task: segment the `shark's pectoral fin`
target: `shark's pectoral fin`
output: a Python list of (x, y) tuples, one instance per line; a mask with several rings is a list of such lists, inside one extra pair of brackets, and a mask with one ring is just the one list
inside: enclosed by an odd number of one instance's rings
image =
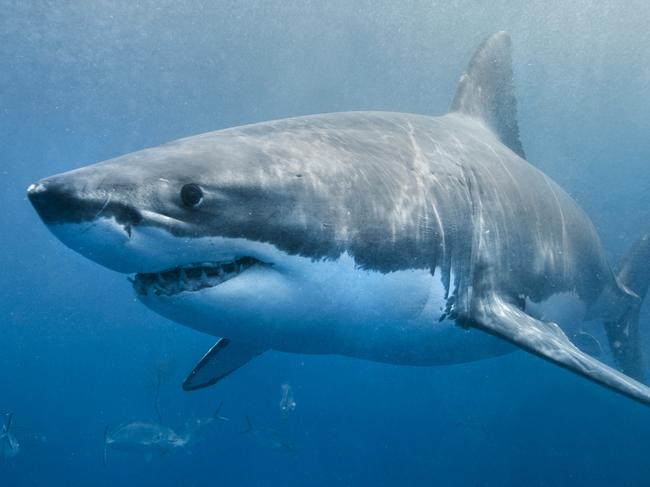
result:
[(221, 338), (215, 344), (203, 357), (188, 376), (183, 384), (183, 389), (189, 391), (207, 387), (215, 384), (229, 374), (244, 365), (264, 351), (246, 344), (231, 341), (225, 338)]
[(584, 377), (647, 405), (650, 405), (650, 388), (626, 375), (606, 365), (577, 348), (556, 324), (539, 321), (533, 318), (520, 309), (497, 296), (492, 296), (481, 300), (474, 307), (469, 325), (480, 329), (511, 342), (523, 349), (570, 370)]

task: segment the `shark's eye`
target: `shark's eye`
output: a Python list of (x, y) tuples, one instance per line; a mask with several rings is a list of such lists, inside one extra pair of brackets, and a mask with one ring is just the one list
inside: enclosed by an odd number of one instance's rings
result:
[(197, 184), (191, 183), (183, 186), (180, 194), (181, 200), (184, 205), (189, 208), (196, 208), (200, 206), (203, 201), (204, 195), (202, 190)]

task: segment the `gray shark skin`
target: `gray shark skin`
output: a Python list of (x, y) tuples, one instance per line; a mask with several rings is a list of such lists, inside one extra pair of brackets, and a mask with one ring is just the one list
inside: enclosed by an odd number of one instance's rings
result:
[(171, 320), (221, 338), (196, 367), (183, 386), (189, 390), (212, 385), (265, 350), (344, 355), (397, 364), (430, 365), (458, 363), (497, 356), (521, 348), (649, 405), (650, 389), (579, 350), (569, 338), (584, 333), (583, 320), (602, 319), (615, 361), (626, 374), (642, 376), (637, 313), (648, 287), (650, 238), (645, 234), (630, 251), (617, 275), (610, 267), (594, 227), (583, 211), (557, 184), (525, 160), (516, 119), (509, 36), (501, 32), (489, 37), (478, 49), (460, 83), (449, 114), (438, 117), (400, 113), (366, 112), (333, 113), (272, 121), (197, 135), (41, 180), (28, 188), (28, 197), (49, 229), (67, 246), (108, 268), (131, 275), (136, 295), (148, 307)]

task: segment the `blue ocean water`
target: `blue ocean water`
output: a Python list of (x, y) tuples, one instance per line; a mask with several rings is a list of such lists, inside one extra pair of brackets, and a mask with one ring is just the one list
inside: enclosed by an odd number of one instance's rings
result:
[[(80, 485), (359, 486), (650, 485), (650, 410), (525, 353), (466, 365), (435, 368), (397, 367), (344, 358), (266, 353), (210, 390), (185, 393), (179, 385), (214, 339), (165, 320), (136, 302), (126, 279), (72, 253), (47, 231), (25, 198), (25, 187), (42, 177), (180, 137), (251, 122), (312, 113), (365, 109), (441, 114), (449, 107), (457, 79), (482, 38), (501, 29), (511, 34), (522, 140), (529, 159), (563, 186), (589, 212), (614, 263), (650, 221), (650, 115), (650, 6), (647, 2), (555, 1), (362, 1), (301, 2), (253, 1), (0, 2), (0, 246), (0, 412), (13, 412), (15, 433), (23, 447), (15, 459), (0, 459), (0, 486)], [(188, 450), (154, 458), (110, 452), (106, 467), (102, 462), (104, 427), (136, 420), (157, 421), (157, 406), (163, 423), (174, 427), (194, 418), (209, 417), (220, 402), (231, 421), (213, 424)], [(271, 428), (296, 446), (293, 452), (273, 450), (244, 433), (247, 415), (258, 428)], [(297, 408), (285, 416), (280, 409), (281, 384), (292, 386)], [(641, 318), (646, 336), (650, 313), (646, 305)]]

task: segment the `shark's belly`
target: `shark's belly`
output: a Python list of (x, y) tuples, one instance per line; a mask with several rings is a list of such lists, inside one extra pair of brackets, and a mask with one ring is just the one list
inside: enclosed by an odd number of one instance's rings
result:
[(157, 312), (177, 322), (209, 334), (269, 349), (296, 353), (319, 354), (337, 354), (390, 363), (417, 365), (436, 365), (466, 362), (497, 356), (513, 350), (510, 345), (481, 331), (464, 329), (448, 318), (448, 298), (452, 293), (444, 286), (439, 270), (434, 274), (424, 268), (385, 273), (359, 269), (350, 258), (343, 256), (337, 261), (305, 262), (290, 271), (309, 277), (300, 279), (303, 284), (297, 288), (287, 282), (286, 274), (267, 269), (251, 271), (209, 290), (142, 301)]
[[(387, 323), (383, 326), (378, 326), (373, 330), (366, 330), (361, 337), (348, 334), (334, 345), (334, 353), (381, 362), (405, 365), (444, 365), (476, 361), (502, 355), (514, 351), (514, 347), (504, 341), (477, 330), (464, 329), (451, 320), (444, 320), (425, 327), (420, 322)], [(316, 346), (313, 353), (319, 353)]]

